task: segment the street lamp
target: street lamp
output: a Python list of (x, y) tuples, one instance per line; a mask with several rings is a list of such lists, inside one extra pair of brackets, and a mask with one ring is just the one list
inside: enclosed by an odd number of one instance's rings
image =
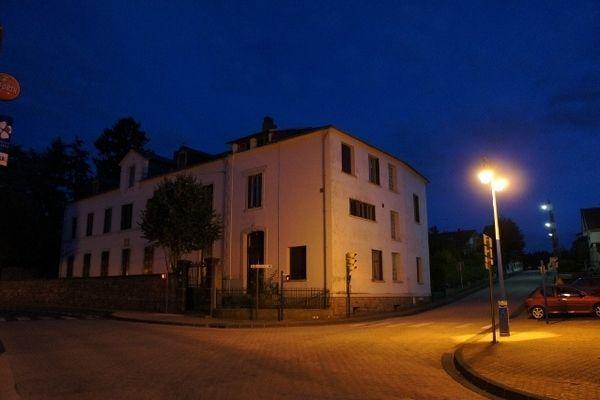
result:
[(543, 225), (551, 231), (548, 234), (551, 240), (552, 246), (553, 256), (558, 256), (559, 250), (558, 237), (557, 233), (553, 207), (552, 203), (549, 200), (539, 206), (541, 210), (548, 213), (548, 221)]
[(494, 170), (485, 167), (477, 174), (482, 184), (489, 185), (491, 190), (494, 216), (495, 234), (496, 246), (498, 265), (498, 278), (500, 290), (500, 299), (498, 302), (499, 311), (500, 333), (501, 336), (510, 336), (508, 309), (508, 305), (504, 282), (504, 275), (502, 259), (499, 222), (498, 219), (498, 210), (496, 197), (496, 193), (505, 189), (508, 185), (508, 180), (503, 177), (497, 177)]

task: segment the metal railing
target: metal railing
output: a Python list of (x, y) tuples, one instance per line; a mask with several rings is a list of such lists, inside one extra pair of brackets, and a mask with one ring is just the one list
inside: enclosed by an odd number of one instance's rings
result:
[[(283, 308), (290, 309), (321, 309), (328, 308), (330, 296), (328, 290), (313, 288), (305, 289), (283, 289)], [(238, 289), (218, 289), (216, 295), (217, 295), (216, 308), (251, 308), (256, 307), (256, 294), (254, 290)], [(258, 299), (258, 308), (279, 308), (281, 297), (279, 291), (259, 292)]]

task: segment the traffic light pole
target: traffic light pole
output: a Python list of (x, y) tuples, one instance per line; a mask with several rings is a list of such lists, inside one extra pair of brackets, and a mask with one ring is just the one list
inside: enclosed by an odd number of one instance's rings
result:
[(351, 311), (350, 290), (351, 286), (350, 285), (351, 275), (349, 266), (347, 263), (346, 268), (346, 316), (348, 319), (351, 315)]

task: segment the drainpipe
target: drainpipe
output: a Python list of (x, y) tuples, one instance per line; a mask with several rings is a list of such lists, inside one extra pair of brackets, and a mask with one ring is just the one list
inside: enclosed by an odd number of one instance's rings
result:
[(329, 127), (327, 132), (322, 135), (322, 189), (321, 187), (322, 194), (323, 226), (323, 293), (324, 297), (327, 290), (327, 230), (326, 226), (327, 222), (327, 210), (326, 206), (327, 202), (326, 193), (326, 162), (325, 158), (326, 150), (326, 140), (329, 134)]

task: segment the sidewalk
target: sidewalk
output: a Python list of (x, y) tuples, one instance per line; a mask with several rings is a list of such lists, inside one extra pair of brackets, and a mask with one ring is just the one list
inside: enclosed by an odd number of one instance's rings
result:
[(546, 398), (557, 399), (600, 399), (600, 319), (581, 317), (551, 318), (548, 326), (545, 322), (528, 319), (527, 313), (522, 313), (519, 317), (511, 321), (511, 337), (499, 337), (499, 343), (491, 345), (491, 333), (479, 335), (473, 340), (459, 347), (455, 353), (455, 364), (464, 376), (473, 383), (489, 392), (505, 398), (540, 399)]

